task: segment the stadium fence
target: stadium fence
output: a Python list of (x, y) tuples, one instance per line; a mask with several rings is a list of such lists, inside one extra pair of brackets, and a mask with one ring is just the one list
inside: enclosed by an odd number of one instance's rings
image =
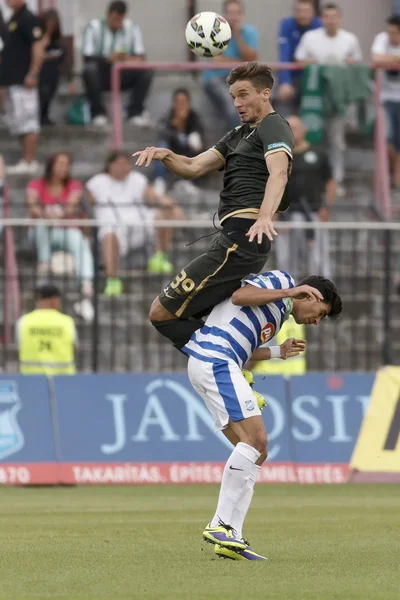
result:
[[(2, 326), (0, 350), (0, 368), (5, 372), (17, 372), (18, 364), (14, 330), (16, 319), (34, 308), (34, 291), (38, 284), (50, 281), (61, 288), (65, 312), (74, 315), (73, 304), (81, 299), (81, 287), (76, 276), (61, 256), (58, 273), (44, 278), (38, 274), (35, 250), (31, 230), (38, 225), (49, 227), (79, 227), (90, 237), (95, 269), (93, 304), (95, 317), (90, 324), (76, 317), (80, 343), (77, 355), (77, 367), (80, 372), (109, 372), (180, 371), (185, 369), (186, 359), (153, 329), (147, 317), (152, 300), (179, 270), (206, 249), (215, 230), (210, 222), (157, 222), (153, 226), (174, 228), (174, 240), (168, 254), (175, 268), (172, 274), (154, 275), (147, 272), (147, 262), (154, 250), (151, 231), (145, 247), (130, 251), (122, 261), (121, 270), (124, 292), (120, 298), (104, 297), (105, 277), (102, 261), (98, 222), (91, 220), (60, 221), (20, 219), (2, 219), (0, 223), (0, 249), (3, 259), (0, 268), (0, 322)], [(315, 233), (329, 235), (330, 276), (336, 284), (344, 302), (344, 311), (339, 323), (324, 322), (318, 327), (307, 327), (307, 364), (309, 370), (318, 371), (348, 370), (353, 371), (374, 371), (382, 364), (398, 363), (400, 358), (400, 300), (393, 284), (400, 253), (400, 223), (288, 223), (276, 224), (282, 239), (291, 244), (291, 256), (303, 254), (296, 272), (290, 271), (297, 281), (307, 275), (307, 252), (314, 251), (318, 260), (318, 250), (308, 248), (315, 243)], [(267, 271), (280, 266), (275, 243), (266, 267)], [(139, 223), (127, 228), (130, 241), (135, 239), (135, 231), (147, 226)], [(326, 268), (326, 264), (320, 264), (320, 271)]]

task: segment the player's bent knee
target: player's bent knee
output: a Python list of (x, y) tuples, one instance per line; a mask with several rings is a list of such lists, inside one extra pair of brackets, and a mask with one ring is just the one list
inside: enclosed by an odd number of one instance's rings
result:
[(153, 302), (150, 309), (149, 315), (149, 319), (153, 322), (160, 322), (165, 321), (176, 318), (173, 314), (163, 307), (159, 300), (158, 296)]

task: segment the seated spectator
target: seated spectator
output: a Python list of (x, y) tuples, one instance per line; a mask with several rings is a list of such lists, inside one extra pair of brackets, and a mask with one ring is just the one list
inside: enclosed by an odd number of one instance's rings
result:
[[(315, 15), (315, 4), (314, 0), (297, 0), (293, 17), (284, 18), (280, 24), (278, 44), (279, 52), (279, 61), (285, 63), (292, 63), (295, 59), (295, 52), (303, 35), (309, 31), (322, 27), (321, 19)], [(301, 79), (301, 72), (291, 71), (280, 71), (279, 76), (279, 85), (276, 96), (278, 112), (287, 115), (292, 113), (299, 106)]]
[[(287, 192), (291, 204), (288, 213), (281, 216), (281, 220), (327, 222), (330, 216), (330, 210), (334, 204), (336, 196), (336, 183), (332, 176), (332, 172), (328, 157), (322, 147), (312, 147), (306, 139), (306, 129), (302, 121), (296, 115), (287, 119), (293, 131), (295, 146), (291, 178), (288, 183)], [(307, 272), (319, 273), (325, 277), (331, 277), (331, 266), (329, 252), (329, 231), (318, 229), (314, 230), (291, 230), (287, 233), (281, 230), (275, 242), (278, 268), (286, 271), (290, 269), (294, 276), (301, 279)]]
[[(382, 98), (386, 112), (388, 128), (387, 132), (389, 148), (389, 155), (391, 162), (391, 170), (393, 178), (393, 183), (396, 188), (400, 190), (400, 69), (400, 16), (393, 16), (387, 20), (386, 31), (380, 33), (376, 36), (371, 49), (372, 56), (372, 60), (386, 69), (383, 71), (382, 92)], [(394, 70), (389, 70), (391, 66)]]
[[(258, 55), (259, 37), (257, 29), (253, 26), (248, 24), (244, 24), (244, 8), (242, 0), (225, 0), (223, 4), (223, 14), (229, 23), (232, 31), (232, 38), (230, 43), (226, 50), (221, 54), (211, 59), (215, 63), (220, 63), (236, 61), (252, 61), (257, 60)], [(206, 70), (203, 76), (204, 89), (221, 117), (227, 124), (230, 130), (241, 123), (229, 93), (229, 89), (225, 80), (229, 73), (229, 70)]]
[(49, 117), (49, 112), (50, 106), (58, 87), (61, 72), (61, 68), (65, 59), (65, 49), (61, 42), (62, 35), (59, 15), (56, 10), (48, 10), (42, 16), (45, 29), (44, 39), (45, 49), (45, 55), (40, 76), (39, 89), (41, 125), (52, 125), (53, 123)]
[[(181, 155), (192, 157), (204, 151), (203, 127), (198, 114), (192, 109), (190, 93), (187, 89), (181, 88), (174, 91), (172, 108), (160, 125), (161, 140), (157, 146), (168, 148), (174, 152)], [(155, 171), (156, 179), (154, 184), (158, 192), (164, 193), (171, 174), (170, 172), (161, 161), (155, 161)]]
[[(110, 90), (112, 64), (124, 61), (145, 61), (145, 53), (141, 31), (138, 25), (126, 18), (127, 6), (123, 0), (115, 0), (109, 4), (106, 20), (100, 18), (91, 20), (85, 31), (83, 42), (84, 72), (83, 77), (90, 106), (93, 123), (101, 126), (107, 123), (106, 110), (103, 101), (103, 91)], [(150, 122), (144, 107), (153, 76), (152, 71), (126, 70), (121, 72), (121, 85), (123, 90), (129, 90), (129, 102), (126, 110), (127, 118), (131, 123), (140, 126), (147, 126)]]
[[(31, 218), (44, 219), (75, 219), (79, 217), (80, 206), (83, 190), (80, 182), (71, 178), (71, 157), (62, 151), (50, 157), (46, 165), (44, 177), (30, 182), (27, 188), (27, 201)], [(50, 261), (54, 251), (64, 251), (72, 255), (74, 262), (74, 268), (81, 284), (83, 300), (74, 305), (75, 311), (87, 321), (92, 321), (94, 313), (92, 302), (94, 269), (92, 253), (88, 239), (78, 227), (49, 227), (42, 225), (36, 225), (33, 231), (38, 257), (38, 276), (47, 276), (50, 272)]]
[[(362, 55), (360, 44), (356, 36), (352, 33), (340, 28), (341, 14), (339, 7), (334, 4), (326, 4), (322, 10), (322, 16), (323, 28), (308, 32), (303, 36), (295, 54), (296, 60), (304, 64), (320, 63), (324, 65), (335, 64), (348, 64), (361, 61)], [(330, 146), (332, 163), (335, 181), (341, 186), (344, 178), (345, 123), (345, 117), (337, 116), (329, 119), (326, 125), (328, 141)]]
[(41, 20), (27, 8), (24, 0), (8, 0), (8, 5), (13, 11), (11, 18), (7, 26), (7, 34), (3, 40), (2, 59), (0, 74), (0, 87), (7, 88), (7, 121), (11, 134), (19, 137), (22, 142), (22, 159), (15, 165), (7, 168), (7, 173), (18, 175), (34, 175), (40, 169), (37, 160), (37, 152), (40, 134), (38, 84), (44, 53), (43, 32)]
[(173, 240), (174, 229), (164, 228), (153, 229), (153, 220), (184, 220), (183, 210), (171, 198), (157, 194), (144, 175), (132, 170), (131, 155), (122, 151), (113, 151), (108, 158), (104, 172), (93, 177), (87, 184), (89, 198), (94, 206), (96, 218), (101, 225), (99, 235), (102, 245), (103, 258), (107, 279), (105, 291), (106, 296), (120, 296), (123, 290), (121, 281), (118, 277), (121, 256), (127, 256), (129, 249), (147, 248), (155, 244), (155, 252), (148, 262), (148, 270), (152, 273), (169, 273), (173, 271), (173, 266), (168, 259), (167, 252)]

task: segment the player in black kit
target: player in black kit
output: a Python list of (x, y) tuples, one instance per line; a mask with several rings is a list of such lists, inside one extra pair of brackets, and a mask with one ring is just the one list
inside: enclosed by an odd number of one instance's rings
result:
[(159, 332), (173, 342), (174, 346), (180, 349), (203, 323), (199, 320), (217, 304), (230, 296), (239, 288), (244, 277), (262, 270), (270, 252), (273, 236), (277, 235), (273, 225), (273, 215), (288, 208), (284, 193), (290, 173), (294, 142), (291, 130), (287, 122), (273, 110), (270, 100), (274, 80), (270, 68), (256, 62), (250, 62), (232, 70), (226, 81), (242, 123), (226, 135), (212, 148), (193, 158), (176, 155), (168, 149), (150, 147), (133, 155), (137, 157), (136, 165), (148, 167), (153, 160), (160, 160), (170, 170), (177, 175), (187, 179), (194, 179), (214, 170), (224, 170), (224, 185), (221, 193), (218, 214), (223, 230), (216, 235), (208, 250), (186, 266), (153, 302), (150, 312), (150, 320)]

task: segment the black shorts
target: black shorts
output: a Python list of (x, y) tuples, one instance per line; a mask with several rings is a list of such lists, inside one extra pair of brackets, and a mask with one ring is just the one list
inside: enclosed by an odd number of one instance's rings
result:
[(160, 295), (159, 299), (163, 307), (180, 318), (202, 317), (210, 312), (213, 307), (230, 296), (240, 287), (242, 279), (252, 273), (256, 274), (263, 270), (271, 248), (271, 243), (264, 235), (261, 245), (254, 241), (250, 243), (246, 235), (254, 220), (239, 218), (229, 218), (224, 225), (222, 231), (216, 235), (208, 250), (203, 254), (188, 264), (168, 285)]

